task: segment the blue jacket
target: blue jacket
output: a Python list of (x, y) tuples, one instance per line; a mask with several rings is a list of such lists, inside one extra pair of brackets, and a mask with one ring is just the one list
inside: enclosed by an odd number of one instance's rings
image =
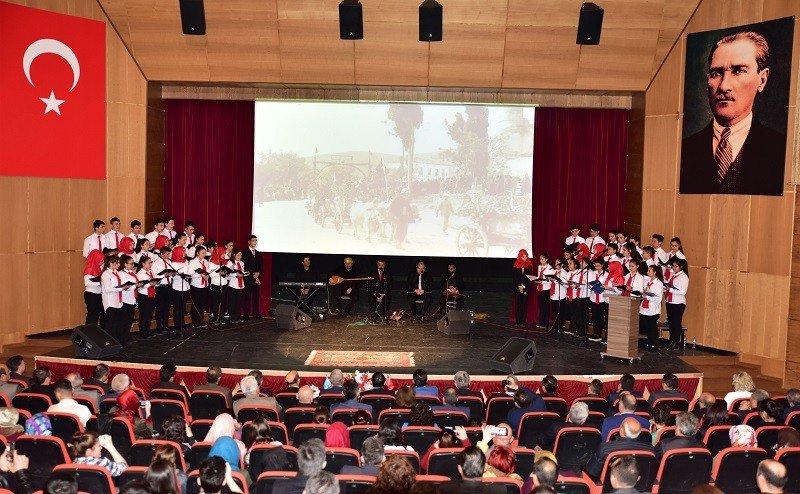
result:
[(522, 418), (525, 413), (534, 412), (546, 412), (547, 408), (545, 402), (540, 396), (533, 394), (531, 397), (533, 401), (525, 408), (515, 408), (509, 411), (507, 419), (509, 425), (512, 429), (512, 431), (516, 436)]
[(605, 442), (610, 431), (620, 427), (622, 423), (626, 418), (633, 417), (639, 422), (644, 430), (650, 430), (650, 424), (648, 420), (640, 416), (633, 413), (621, 413), (621, 414), (608, 417), (604, 419), (601, 431), (602, 437), (602, 441)]

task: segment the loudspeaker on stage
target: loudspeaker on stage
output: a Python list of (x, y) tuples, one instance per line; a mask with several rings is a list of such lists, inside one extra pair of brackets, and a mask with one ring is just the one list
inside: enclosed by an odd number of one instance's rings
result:
[(311, 326), (313, 318), (293, 305), (283, 304), (277, 306), (275, 310), (275, 318), (278, 328), (294, 330), (303, 329)]
[(76, 357), (100, 359), (115, 355), (123, 351), (123, 346), (104, 330), (97, 325), (92, 324), (75, 327), (71, 335), (71, 339)]
[(437, 330), (448, 335), (464, 335), (469, 334), (472, 323), (472, 315), (470, 311), (464, 310), (451, 310), (442, 317), (437, 323)]
[(518, 337), (513, 337), (508, 340), (492, 358), (490, 364), (491, 369), (506, 373), (512, 373), (516, 374), (529, 371), (533, 368), (535, 358), (537, 351), (535, 343), (532, 340)]

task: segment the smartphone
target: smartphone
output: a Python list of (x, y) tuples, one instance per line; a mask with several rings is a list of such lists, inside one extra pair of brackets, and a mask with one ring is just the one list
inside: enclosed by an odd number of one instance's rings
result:
[(15, 448), (15, 444), (14, 442), (10, 442), (7, 447), (6, 452), (7, 458), (9, 462), (13, 462)]
[(494, 436), (504, 436), (508, 435), (508, 429), (505, 427), (492, 426), (490, 430), (491, 435)]
[(443, 429), (454, 431), (456, 429), (452, 426), (444, 426)]

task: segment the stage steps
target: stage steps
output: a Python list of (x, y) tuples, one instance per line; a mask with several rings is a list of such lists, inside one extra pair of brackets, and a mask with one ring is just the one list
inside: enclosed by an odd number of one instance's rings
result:
[(743, 371), (747, 372), (752, 376), (757, 388), (763, 388), (773, 396), (786, 394), (780, 379), (763, 375), (760, 366), (752, 364), (740, 362), (736, 355), (716, 356), (681, 356), (680, 358), (697, 369), (704, 374), (703, 389), (720, 398), (732, 390), (731, 380), (734, 373)]

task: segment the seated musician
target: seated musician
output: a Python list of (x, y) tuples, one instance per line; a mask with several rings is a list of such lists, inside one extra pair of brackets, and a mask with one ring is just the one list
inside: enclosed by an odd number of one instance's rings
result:
[[(298, 283), (307, 283), (311, 284), (319, 282), (320, 278), (318, 273), (315, 269), (311, 267), (311, 260), (309, 256), (305, 256), (302, 260), (300, 269), (296, 273), (295, 278)], [(313, 307), (314, 299), (314, 289), (309, 287), (301, 287), (296, 287), (296, 293), (301, 302), (300, 305), (303, 306)]]
[(376, 313), (385, 319), (390, 312), (391, 297), (391, 293), (393, 278), (390, 271), (387, 269), (385, 260), (379, 257), (375, 271), (367, 275), (375, 279), (368, 282), (371, 291), (369, 297), (369, 305), (372, 313)]
[[(414, 318), (419, 318), (421, 322), (424, 322), (430, 305), (432, 300), (432, 295), (431, 291), (433, 286), (430, 276), (426, 272), (425, 262), (418, 262), (415, 271), (410, 274), (407, 278), (406, 284), (408, 304)], [(422, 300), (422, 310), (418, 310), (417, 300)]]
[(443, 313), (447, 311), (447, 301), (454, 301), (456, 310), (461, 310), (464, 305), (464, 283), (463, 278), (455, 263), (451, 261), (447, 266), (447, 271), (442, 279), (442, 293), (440, 297), (440, 309)]
[[(345, 257), (342, 265), (334, 271), (328, 281), (332, 285), (332, 289), (338, 313), (344, 316), (350, 316), (357, 301), (359, 294), (357, 283), (349, 280), (355, 278), (360, 278), (359, 270), (354, 266), (353, 258), (349, 257)], [(337, 276), (343, 279), (340, 283), (336, 283), (333, 276)], [(343, 301), (342, 296), (349, 297)]]

